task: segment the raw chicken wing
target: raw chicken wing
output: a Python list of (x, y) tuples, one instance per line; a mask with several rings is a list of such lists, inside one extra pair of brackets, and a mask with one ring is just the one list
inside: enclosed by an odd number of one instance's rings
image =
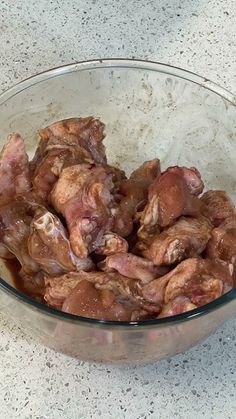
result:
[(142, 209), (145, 205), (147, 201), (148, 192), (148, 188), (153, 181), (159, 176), (160, 172), (160, 161), (157, 159), (146, 162), (131, 174), (129, 179), (123, 180), (120, 184), (119, 191), (121, 195), (121, 199), (117, 209), (115, 213), (115, 220), (114, 231), (118, 234), (123, 237), (127, 237), (132, 232), (133, 228), (133, 223), (136, 213)]
[(9, 203), (17, 194), (21, 194), (27, 192), (31, 189), (31, 184), (29, 176), (29, 168), (28, 157), (26, 153), (24, 140), (22, 138), (19, 134), (13, 134), (9, 136), (6, 144), (3, 148), (0, 155), (0, 206), (3, 206)]
[[(193, 257), (201, 254), (205, 248), (207, 243), (211, 236), (212, 225), (207, 218), (202, 217), (200, 218), (182, 217), (170, 227), (166, 229), (161, 233), (156, 235), (148, 248), (143, 253), (144, 256), (158, 266), (175, 264), (189, 257)], [(138, 243), (135, 247), (138, 248)]]
[(30, 233), (28, 241), (28, 247), (30, 256), (37, 262), (42, 270), (50, 275), (54, 275), (74, 270), (90, 270), (94, 267), (92, 261), (88, 258), (79, 258), (73, 254), (67, 235), (67, 233), (59, 218), (44, 208), (40, 207), (36, 212), (30, 226)]
[(201, 200), (204, 205), (203, 210), (204, 215), (209, 218), (209, 219), (214, 226), (217, 227), (222, 223), (228, 220), (236, 219), (236, 214), (235, 207), (232, 201), (226, 193), (226, 192), (219, 190), (210, 190), (203, 194)]
[(214, 261), (207, 259), (189, 258), (181, 263), (173, 270), (159, 279), (156, 279), (143, 287), (142, 292), (143, 298), (150, 303), (168, 304), (176, 298), (180, 296), (187, 297), (191, 303), (197, 306), (201, 306), (210, 302), (219, 297), (231, 289), (233, 284), (232, 275), (232, 265), (219, 260)]
[(118, 253), (111, 256), (109, 256), (103, 261), (99, 264), (99, 268), (106, 272), (112, 272), (116, 271), (125, 276), (131, 278), (139, 280), (143, 283), (147, 283), (156, 278), (163, 275), (168, 272), (168, 268), (160, 268), (156, 266), (150, 261), (146, 259), (136, 256), (130, 253)]
[(70, 234), (70, 240), (73, 251), (79, 257), (85, 257), (100, 246), (105, 233), (109, 232), (112, 225), (112, 213), (113, 197), (111, 193), (113, 188), (112, 175), (107, 173), (105, 169), (101, 166), (83, 164), (75, 166), (69, 167), (63, 170), (57, 183), (52, 191), (51, 198), (54, 208), (65, 217)]

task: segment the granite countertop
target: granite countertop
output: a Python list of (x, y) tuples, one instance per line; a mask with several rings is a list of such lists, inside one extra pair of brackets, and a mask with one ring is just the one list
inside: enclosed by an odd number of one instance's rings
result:
[[(103, 418), (162, 419), (183, 418), (232, 419), (236, 417), (236, 377), (235, 370), (236, 348), (236, 318), (230, 320), (214, 335), (187, 353), (152, 365), (128, 367), (110, 367), (85, 363), (54, 352), (38, 344), (0, 313), (0, 419), (23, 418), (54, 419), (65, 418), (70, 419)], [(181, 1), (173, 0), (137, 0), (45, 1), (18, 1), (0, 0), (0, 43), (1, 47), (0, 70), (0, 90), (4, 90), (26, 77), (54, 66), (85, 59), (107, 57), (131, 57), (160, 61), (182, 67), (201, 74), (226, 87), (236, 94), (236, 53), (235, 0), (185, 0)]]

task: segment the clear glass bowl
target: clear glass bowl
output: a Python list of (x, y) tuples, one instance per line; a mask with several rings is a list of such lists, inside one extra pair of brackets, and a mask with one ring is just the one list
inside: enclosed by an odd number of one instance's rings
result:
[[(146, 160), (158, 156), (161, 160), (164, 167), (177, 164), (183, 165), (196, 165), (202, 173), (207, 188), (220, 188), (226, 190), (235, 200), (236, 196), (236, 97), (204, 78), (180, 69), (161, 64), (141, 61), (120, 60), (100, 60), (74, 64), (51, 70), (26, 80), (4, 93), (0, 98), (0, 136), (2, 144), (10, 132), (19, 131), (27, 141), (28, 150), (32, 155), (38, 140), (37, 130), (61, 118), (92, 115), (99, 117), (106, 123), (107, 131), (106, 143), (109, 162), (125, 168), (128, 172)], [(0, 268), (0, 310), (13, 319), (24, 329), (37, 336), (39, 341), (54, 349), (85, 360), (111, 362), (148, 362), (171, 356), (184, 351), (200, 342), (212, 333), (228, 318), (236, 313), (236, 288), (208, 305), (187, 313), (163, 319), (142, 322), (120, 323), (87, 319), (57, 311), (32, 300), (15, 289), (12, 276), (2, 261)]]

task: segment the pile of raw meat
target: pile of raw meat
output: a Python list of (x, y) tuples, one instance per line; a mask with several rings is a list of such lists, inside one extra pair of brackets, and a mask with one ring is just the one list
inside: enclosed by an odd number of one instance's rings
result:
[(28, 295), (57, 309), (85, 317), (107, 320), (132, 321), (175, 315), (203, 305), (221, 296), (233, 287), (236, 258), (236, 212), (233, 204), (224, 191), (208, 191), (201, 196), (204, 186), (197, 168), (170, 167), (162, 173), (158, 159), (146, 162), (127, 178), (124, 171), (107, 163), (103, 142), (104, 136), (104, 124), (92, 117), (59, 121), (40, 131), (40, 141), (34, 157), (30, 162), (26, 153), (24, 141), (18, 133), (10, 135), (1, 153), (0, 162), (0, 257), (20, 261), (21, 286)]

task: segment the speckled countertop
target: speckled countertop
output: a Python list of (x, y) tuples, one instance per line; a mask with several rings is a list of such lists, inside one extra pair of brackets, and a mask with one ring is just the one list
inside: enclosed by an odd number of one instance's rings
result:
[[(236, 417), (236, 321), (232, 319), (214, 335), (205, 342), (187, 353), (152, 365), (126, 368), (86, 364), (54, 352), (39, 345), (0, 313), (0, 419), (23, 418), (54, 419), (61, 418), (72, 419), (101, 418), (162, 419), (183, 418), (232, 419)], [(185, 68), (203, 75), (236, 92), (236, 53), (235, 0), (185, 0), (181, 1), (173, 0), (145, 1), (139, 0), (45, 1), (4, 1), (0, 0), (0, 89), (4, 90), (24, 78), (48, 68), (79, 60), (102, 57), (131, 57), (161, 61)]]

